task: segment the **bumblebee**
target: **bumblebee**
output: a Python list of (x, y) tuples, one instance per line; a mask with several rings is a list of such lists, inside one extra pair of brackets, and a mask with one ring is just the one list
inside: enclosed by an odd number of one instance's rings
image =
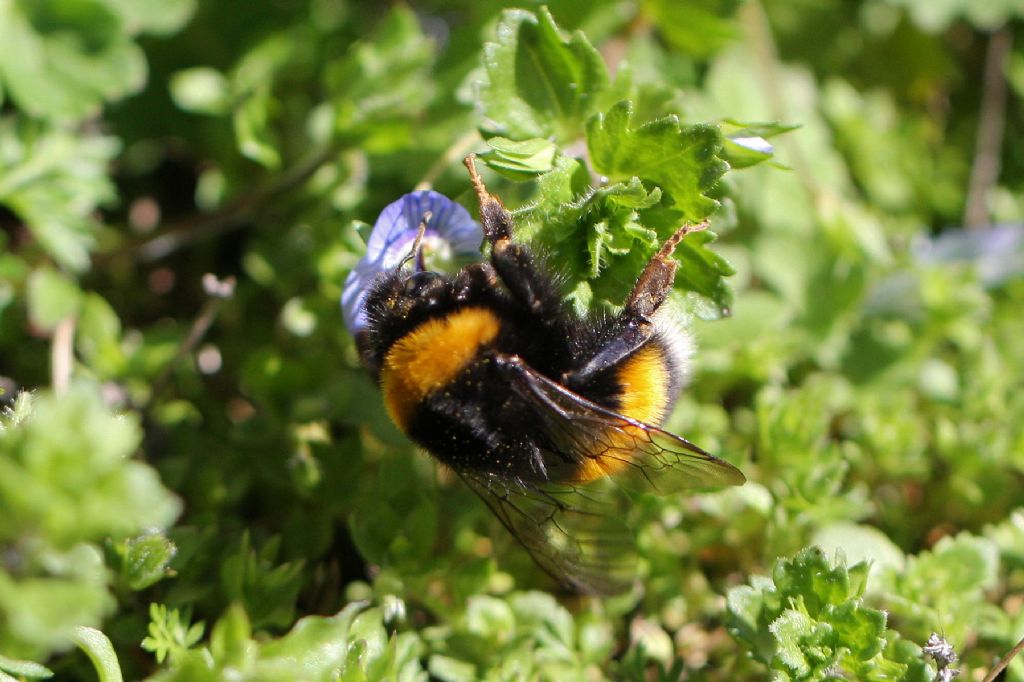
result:
[(401, 262), (378, 273), (361, 294), (366, 326), (358, 336), (362, 361), (378, 381), (389, 416), (408, 437), (460, 476), (481, 498), (545, 571), (575, 592), (614, 593), (628, 586), (636, 575), (636, 552), (624, 513), (631, 491), (669, 494), (685, 488), (743, 484), (743, 473), (683, 438), (660, 429), (682, 386), (689, 349), (687, 337), (662, 311), (678, 266), (671, 253), (685, 236), (707, 224), (682, 226), (647, 263), (618, 316), (580, 317), (563, 300), (557, 279), (525, 245), (513, 241), (513, 219), (500, 200), (488, 192), (470, 155), (465, 161), (477, 197), (484, 239), (490, 247), (490, 260), (470, 264), (452, 275), (426, 270), (422, 252), (427, 220), (422, 222), (410, 251)]

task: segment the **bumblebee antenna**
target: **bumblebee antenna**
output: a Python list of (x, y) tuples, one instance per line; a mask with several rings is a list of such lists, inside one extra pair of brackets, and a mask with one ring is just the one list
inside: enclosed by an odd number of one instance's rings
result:
[(409, 252), (398, 265), (399, 270), (403, 268), (409, 261), (414, 261), (414, 270), (419, 271), (425, 270), (425, 263), (423, 253), (423, 238), (429, 221), (432, 217), (432, 211), (425, 211), (422, 216), (413, 244)]

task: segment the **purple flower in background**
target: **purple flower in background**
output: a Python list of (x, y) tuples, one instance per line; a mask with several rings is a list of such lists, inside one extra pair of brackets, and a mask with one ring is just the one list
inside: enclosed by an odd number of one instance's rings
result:
[(368, 241), (366, 253), (346, 279), (341, 301), (346, 327), (353, 336), (366, 327), (366, 318), (364, 306), (369, 287), (378, 273), (394, 268), (408, 255), (425, 214), (430, 214), (423, 240), (423, 251), (445, 261), (478, 254), (483, 237), (481, 228), (465, 208), (441, 194), (430, 190), (422, 190), (405, 195), (385, 208), (376, 221)]

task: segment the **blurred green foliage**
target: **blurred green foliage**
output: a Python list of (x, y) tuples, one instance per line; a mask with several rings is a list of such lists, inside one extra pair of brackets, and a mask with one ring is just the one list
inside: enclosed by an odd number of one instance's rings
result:
[[(1024, 343), (1024, 41), (1010, 41), (1024, 19), (1020, 2), (959, 0), (644, 0), (532, 3), (433, 1), (388, 5), (325, 0), (247, 4), (182, 0), (0, 0), (0, 209), (0, 679), (202, 680), (933, 679), (936, 665), (921, 650), (932, 631), (942, 633), (959, 653), (965, 677), (977, 679), (1024, 634)], [(414, 450), (390, 423), (342, 325), (338, 302), (345, 277), (364, 251), (361, 227), (401, 194), (427, 184), (475, 209), (461, 157), (480, 153), (489, 187), (515, 212), (520, 236), (545, 251), (580, 310), (614, 310), (658, 244), (683, 221), (711, 220), (711, 230), (686, 239), (673, 304), (690, 319), (699, 344), (692, 383), (667, 426), (742, 467), (750, 482), (739, 488), (681, 498), (641, 497), (632, 511), (645, 577), (634, 593), (599, 600), (560, 595), (469, 490)], [(1000, 171), (978, 184), (977, 141), (992, 137)], [(962, 226), (969, 202), (980, 202), (988, 224)], [(1019, 660), (1006, 679), (1024, 680)]]

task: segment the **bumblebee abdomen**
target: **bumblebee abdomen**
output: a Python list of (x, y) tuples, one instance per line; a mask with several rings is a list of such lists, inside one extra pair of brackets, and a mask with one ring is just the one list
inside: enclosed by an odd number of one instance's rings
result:
[(673, 380), (670, 367), (663, 349), (657, 343), (648, 343), (624, 361), (618, 369), (617, 377), (620, 388), (619, 401), (619, 412), (624, 415), (649, 424), (659, 425), (664, 419), (671, 399), (670, 390)]
[(408, 432), (410, 423), (426, 398), (449, 384), (476, 359), (481, 347), (493, 341), (501, 329), (501, 322), (492, 310), (475, 307), (462, 309), (438, 318), (428, 320), (397, 340), (385, 354), (381, 372), (381, 387), (387, 411), (397, 426), (404, 432)]
[[(614, 377), (617, 389), (614, 399), (614, 407), (618, 413), (647, 424), (658, 425), (664, 420), (672, 403), (674, 382), (673, 366), (662, 345), (653, 341), (640, 348), (621, 362), (614, 370)], [(611, 446), (607, 452), (593, 452), (591, 457), (581, 460), (572, 477), (575, 482), (585, 482), (613, 474), (629, 464), (629, 455), (635, 447), (634, 438), (641, 434), (632, 433), (637, 427), (627, 426), (620, 430), (610, 431), (601, 442)]]

